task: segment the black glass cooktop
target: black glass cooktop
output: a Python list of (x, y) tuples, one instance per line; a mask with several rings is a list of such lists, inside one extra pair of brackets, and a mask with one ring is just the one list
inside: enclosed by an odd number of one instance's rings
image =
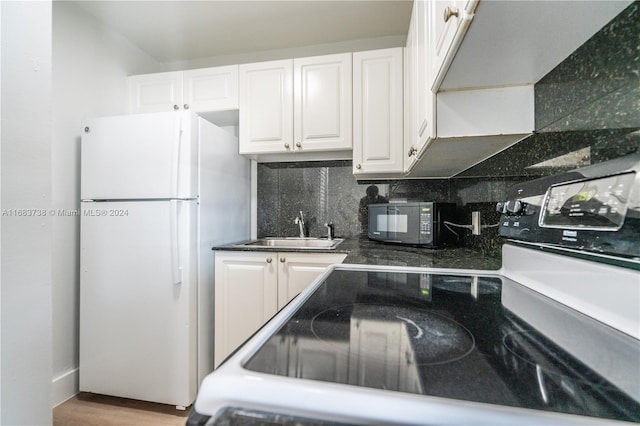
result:
[(271, 374), (464, 400), (640, 422), (640, 348), (637, 340), (612, 329), (505, 278), (497, 276), (480, 277), (336, 269), (287, 322), (245, 365), (247, 369)]

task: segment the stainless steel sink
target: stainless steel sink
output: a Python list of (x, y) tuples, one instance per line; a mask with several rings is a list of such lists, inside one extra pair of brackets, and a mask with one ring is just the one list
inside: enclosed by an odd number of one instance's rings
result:
[(332, 240), (317, 238), (306, 238), (288, 237), (286, 238), (264, 238), (242, 244), (242, 246), (284, 248), (307, 249), (335, 249), (344, 239), (332, 239)]

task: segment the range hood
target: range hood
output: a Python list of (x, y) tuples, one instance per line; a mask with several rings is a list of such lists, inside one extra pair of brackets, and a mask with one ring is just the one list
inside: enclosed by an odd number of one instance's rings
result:
[(436, 138), (427, 143), (418, 154), (418, 159), (407, 173), (407, 178), (448, 178), (456, 176), (520, 142), (533, 144), (534, 138), (528, 138), (535, 130), (534, 85), (628, 6), (633, 1), (504, 1), (480, 0), (465, 34), (455, 34), (462, 39), (448, 69), (440, 70), (433, 87), (436, 92)]
[(534, 98), (534, 85), (529, 85), (441, 92), (436, 95), (437, 115), (437, 129), (438, 137), (429, 141), (418, 156), (418, 160), (408, 174), (409, 178), (450, 178), (482, 162), (517, 143), (533, 133), (535, 123)]

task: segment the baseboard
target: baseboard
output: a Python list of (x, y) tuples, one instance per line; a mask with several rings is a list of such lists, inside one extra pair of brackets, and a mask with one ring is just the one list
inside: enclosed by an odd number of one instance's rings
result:
[(52, 384), (52, 407), (55, 407), (71, 398), (79, 393), (79, 369), (75, 368), (53, 379)]

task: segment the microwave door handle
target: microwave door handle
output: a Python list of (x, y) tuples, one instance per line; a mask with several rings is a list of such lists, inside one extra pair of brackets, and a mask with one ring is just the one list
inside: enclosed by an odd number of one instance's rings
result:
[[(387, 219), (388, 217), (387, 230), (388, 232), (387, 237), (389, 242), (396, 242), (397, 236), (397, 217), (400, 213), (400, 209), (395, 206), (390, 206), (388, 209), (388, 214)], [(390, 238), (394, 238), (393, 240)]]
[(386, 213), (386, 230), (385, 241), (390, 242), (394, 242), (391, 239), (392, 236), (395, 237), (395, 232), (392, 228), (393, 224), (393, 216), (397, 215), (398, 209), (394, 206), (387, 206)]

